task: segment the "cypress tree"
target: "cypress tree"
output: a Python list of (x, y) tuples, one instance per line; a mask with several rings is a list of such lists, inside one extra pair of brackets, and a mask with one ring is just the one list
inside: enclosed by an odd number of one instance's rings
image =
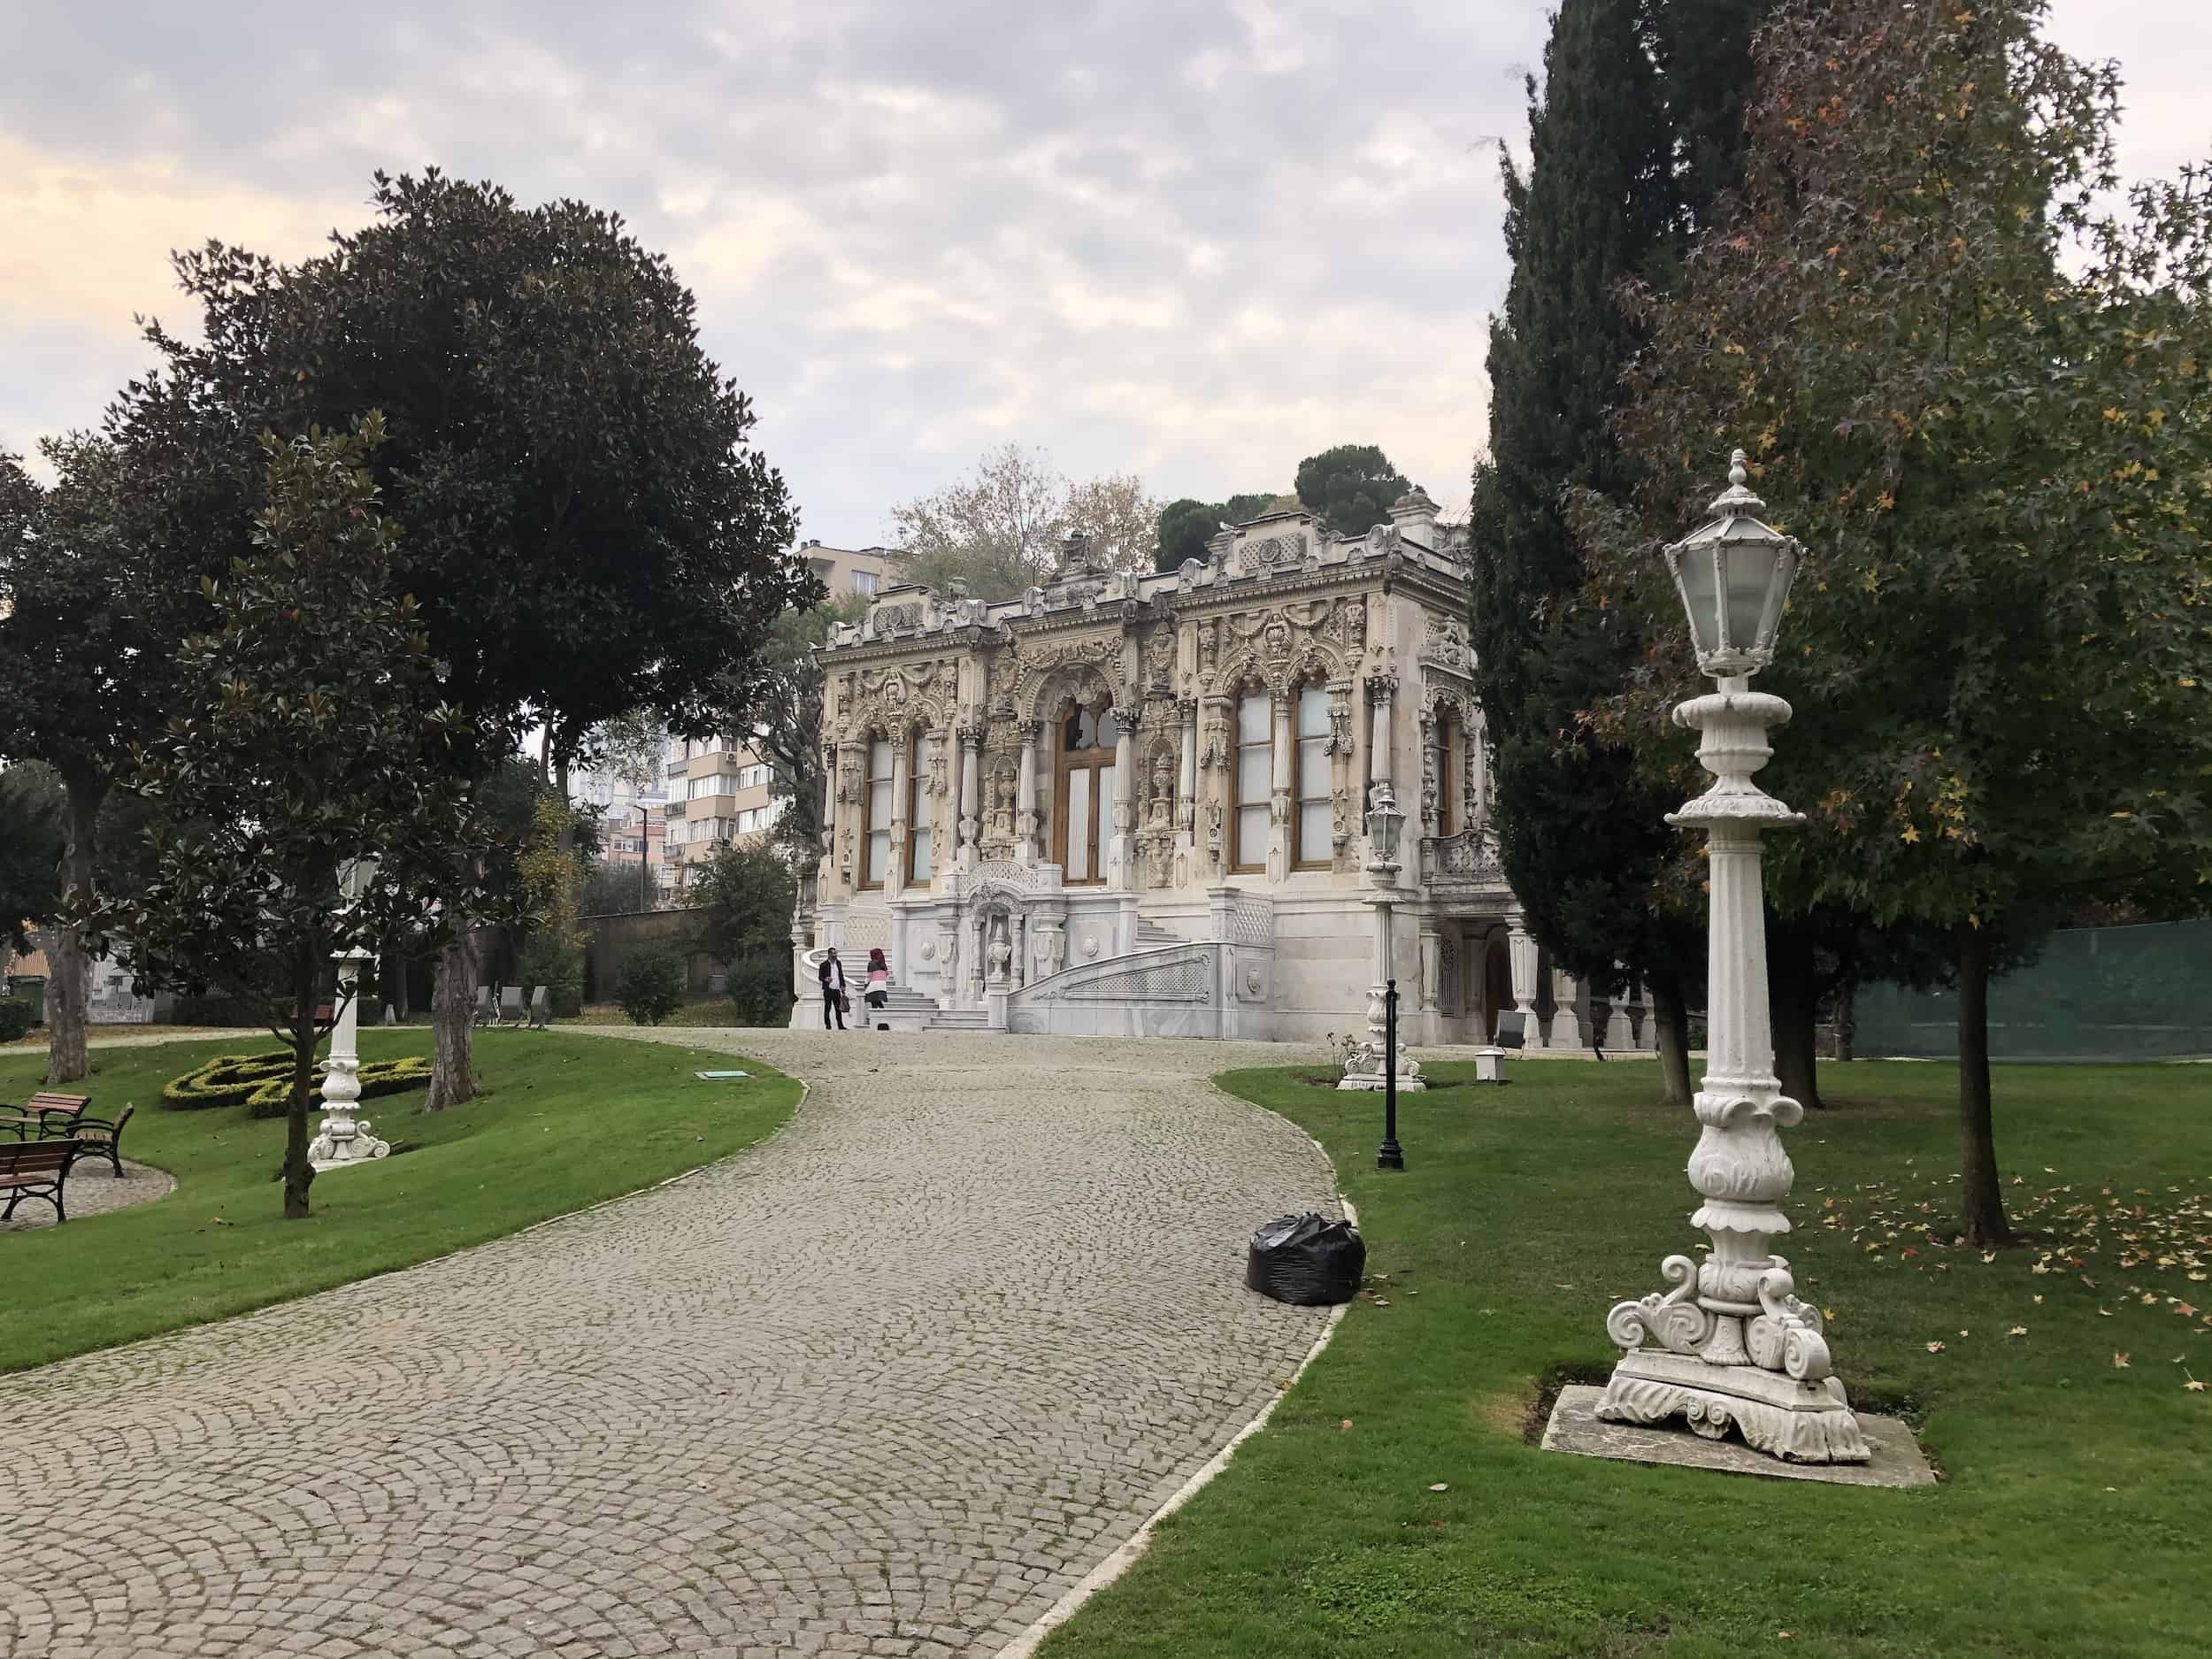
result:
[(1660, 893), (1676, 836), (1663, 818), (1683, 797), (1640, 780), (1632, 747), (1605, 732), (1594, 713), (1638, 670), (1644, 642), (1617, 618), (1577, 603), (1586, 573), (1561, 503), (1571, 487), (1625, 497), (1635, 476), (1608, 426), (1621, 371), (1642, 342), (1617, 292), (1631, 274), (1665, 281), (1716, 196), (1737, 179), (1742, 96), (1751, 81), (1749, 33), (1766, 0), (1562, 0), (1546, 53), (1543, 85), (1529, 79), (1530, 156), (1526, 173), (1505, 157), (1506, 236), (1514, 267), (1503, 311), (1492, 322), (1490, 443), (1474, 474), (1471, 527), (1476, 677), (1492, 747), (1502, 856), (1532, 933), (1557, 962), (1598, 991), (1617, 995), (1630, 974), (1648, 985), (1658, 1020), (1667, 1097), (1688, 1100), (1686, 996), (1702, 974), (1701, 928), (1689, 895)]

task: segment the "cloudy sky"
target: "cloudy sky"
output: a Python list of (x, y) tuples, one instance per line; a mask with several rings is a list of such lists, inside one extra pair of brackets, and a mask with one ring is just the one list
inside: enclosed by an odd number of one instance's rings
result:
[[(697, 291), (708, 349), (756, 399), (761, 441), (793, 484), (809, 534), (847, 544), (884, 539), (889, 506), (966, 471), (982, 449), (1010, 440), (1042, 447), (1071, 475), (1134, 470), (1163, 497), (1286, 488), (1298, 458), (1333, 442), (1374, 441), (1444, 503), (1463, 503), (1470, 457), (1485, 435), (1484, 332), (1505, 284), (1494, 139), (1525, 133), (1519, 75), (1541, 59), (1544, 6), (1525, 0), (755, 0), (618, 7), (575, 0), (396, 0), (350, 11), (264, 0), (0, 0), (0, 449), (96, 419), (110, 391), (147, 360), (132, 313), (189, 322), (169, 280), (167, 250), (216, 236), (285, 258), (310, 254), (333, 227), (359, 224), (373, 168), (495, 178), (526, 201), (568, 195), (620, 210)], [(2212, 6), (2200, 0), (2057, 0), (2055, 31), (2077, 53), (2121, 58), (2131, 81), (2125, 165), (2155, 173), (2212, 150)]]

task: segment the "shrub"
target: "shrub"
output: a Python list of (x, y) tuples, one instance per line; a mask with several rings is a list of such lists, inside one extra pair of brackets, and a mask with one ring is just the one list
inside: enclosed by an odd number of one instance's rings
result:
[(37, 1014), (36, 1006), (27, 998), (18, 996), (0, 997), (0, 1042), (11, 1041), (24, 1036), (31, 1030)]
[(626, 956), (618, 973), (615, 994), (617, 1002), (635, 1025), (659, 1025), (681, 1006), (686, 979), (684, 961), (673, 952), (656, 946), (634, 950)]
[(572, 1018), (580, 1012), (584, 978), (584, 958), (582, 951), (565, 949), (554, 939), (541, 935), (533, 940), (522, 956), (521, 978), (525, 986), (546, 985), (549, 1011), (557, 1017)]
[[(259, 1118), (283, 1117), (288, 1108), (293, 1056), (282, 1050), (251, 1055), (217, 1056), (191, 1072), (171, 1080), (162, 1090), (162, 1105), (175, 1110), (201, 1110), (246, 1103), (250, 1116)], [(427, 1085), (432, 1071), (430, 1061), (419, 1056), (362, 1063), (358, 1075), (363, 1100), (400, 1093)]]
[(180, 995), (175, 1000), (171, 1013), (172, 1024), (187, 1026), (263, 1027), (267, 1018), (265, 1010), (247, 1000), (230, 995), (209, 994)]
[(781, 957), (766, 955), (749, 956), (730, 964), (726, 973), (726, 987), (733, 999), (741, 1025), (780, 1027), (788, 1024), (794, 1002), (792, 963), (787, 954)]

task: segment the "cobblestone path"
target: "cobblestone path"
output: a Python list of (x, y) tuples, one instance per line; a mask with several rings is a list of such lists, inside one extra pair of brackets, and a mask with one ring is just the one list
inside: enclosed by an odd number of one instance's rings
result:
[(1210, 1071), (1287, 1051), (1198, 1042), (691, 1031), (656, 1037), (759, 1056), (815, 1085), (789, 1127), (757, 1148), (668, 1187), (429, 1264), (200, 1329), (0, 1379), (0, 1653), (19, 1659), (88, 1655), (989, 1655), (1045, 1610), (1263, 1405), (1323, 1329), (1325, 1310), (1279, 1307), (1240, 1287), (1243, 1240), (1266, 1216), (1333, 1202), (1326, 1161), (1297, 1131), (1208, 1087)]

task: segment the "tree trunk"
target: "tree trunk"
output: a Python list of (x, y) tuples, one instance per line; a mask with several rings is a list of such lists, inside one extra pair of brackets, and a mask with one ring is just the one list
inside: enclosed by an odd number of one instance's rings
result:
[(314, 1017), (318, 964), (312, 950), (303, 948), (294, 971), (296, 1005), (291, 1026), (294, 1065), (288, 1118), (288, 1137), (283, 1168), (283, 1214), (286, 1219), (305, 1218), (311, 1214), (309, 1193), (315, 1174), (309, 1162), (308, 1103), (318, 1033)]
[(2003, 1207), (2001, 1181), (1994, 1152), (1987, 1020), (1987, 992), (1993, 928), (1962, 924), (1957, 928), (1959, 1106), (1962, 1142), (1962, 1222), (1970, 1244), (1989, 1246), (2011, 1242), (2013, 1237)]
[(1836, 1060), (1847, 1064), (1855, 1058), (1856, 977), (1846, 977), (1839, 985), (1835, 993)]
[(1817, 1088), (1816, 1027), (1818, 1000), (1811, 928), (1770, 919), (1767, 927), (1770, 1007), (1776, 1069), (1782, 1093), (1809, 1110), (1824, 1107)]
[(1694, 1101), (1690, 1077), (1687, 1011), (1679, 981), (1669, 975), (1654, 974), (1647, 977), (1664, 1102), (1687, 1108)]
[(434, 1047), (433, 1075), (425, 1110), (434, 1112), (468, 1102), (476, 1093), (472, 1064), (472, 1023), (477, 990), (477, 949), (472, 933), (464, 928), (440, 956), (433, 997)]
[[(50, 931), (49, 976), (44, 1007), (49, 1033), (48, 1083), (59, 1084), (79, 1080), (89, 1074), (86, 1026), (90, 968), (76, 926), (58, 923)], [(88, 774), (63, 774), (67, 811), (67, 840), (62, 870), (65, 898), (73, 900), (89, 894), (94, 884), (95, 831), (99, 808), (109, 787), (104, 780)]]

